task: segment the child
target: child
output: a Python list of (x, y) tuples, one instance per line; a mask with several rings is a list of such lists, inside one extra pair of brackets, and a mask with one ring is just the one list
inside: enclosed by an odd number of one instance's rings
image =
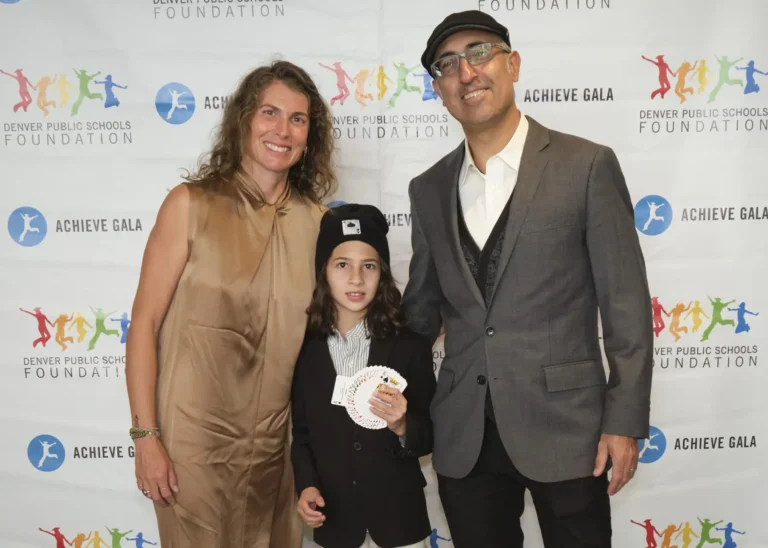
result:
[[(417, 458), (432, 452), (432, 425), (428, 409), (436, 387), (432, 364), (432, 350), (428, 340), (407, 330), (400, 305), (401, 297), (390, 272), (387, 222), (381, 212), (373, 206), (349, 204), (327, 211), (322, 220), (316, 250), (317, 284), (309, 310), (308, 332), (296, 365), (292, 394), (293, 439), (292, 454), (300, 517), (314, 530), (314, 542), (323, 548), (396, 547), (424, 547), (431, 530), (424, 492), (426, 483)], [(387, 428), (372, 430), (356, 425), (343, 406), (331, 403), (337, 376), (350, 377), (369, 365), (385, 366), (396, 370), (408, 383), (403, 393), (383, 385), (375, 395), (389, 406), (370, 398), (371, 411), (387, 422)]]

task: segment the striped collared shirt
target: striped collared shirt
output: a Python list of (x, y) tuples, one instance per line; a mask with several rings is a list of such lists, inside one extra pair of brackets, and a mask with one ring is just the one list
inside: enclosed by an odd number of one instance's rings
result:
[(371, 339), (364, 319), (343, 336), (337, 331), (330, 335), (327, 340), (332, 360), (337, 374), (346, 377), (351, 377), (367, 366), (369, 355)]
[[(332, 360), (337, 374), (346, 377), (351, 377), (368, 365), (371, 338), (364, 319), (343, 336), (336, 330), (327, 339)], [(399, 436), (400, 445), (405, 446), (406, 436)]]

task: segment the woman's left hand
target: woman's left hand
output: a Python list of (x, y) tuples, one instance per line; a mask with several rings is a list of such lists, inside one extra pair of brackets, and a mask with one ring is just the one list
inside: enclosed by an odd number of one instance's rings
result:
[[(406, 421), (407, 401), (403, 394), (397, 389), (382, 385), (379, 389), (369, 401), (371, 405), (371, 411), (376, 415), (386, 421), (389, 429), (398, 436), (404, 436), (406, 432)], [(376, 399), (377, 397), (381, 402)]]

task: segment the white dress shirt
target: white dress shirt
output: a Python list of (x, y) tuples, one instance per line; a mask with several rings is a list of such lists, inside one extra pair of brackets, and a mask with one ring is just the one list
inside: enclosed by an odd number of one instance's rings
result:
[(459, 196), (466, 226), (481, 251), (512, 194), (518, 176), (521, 159), (529, 125), (525, 116), (521, 115), (520, 121), (511, 139), (502, 150), (487, 161), (485, 174), (481, 173), (474, 163), (468, 144), (465, 139), (465, 154), (459, 178)]

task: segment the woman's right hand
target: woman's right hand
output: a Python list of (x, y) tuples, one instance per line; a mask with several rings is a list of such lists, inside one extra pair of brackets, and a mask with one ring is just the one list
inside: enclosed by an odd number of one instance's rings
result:
[(137, 485), (142, 492), (148, 491), (147, 497), (164, 507), (175, 504), (173, 493), (178, 493), (177, 479), (170, 459), (158, 436), (151, 435), (135, 440), (135, 462)]
[(325, 502), (317, 488), (313, 487), (308, 487), (303, 490), (299, 498), (298, 505), (298, 512), (302, 520), (310, 527), (314, 529), (322, 526), (327, 516), (316, 510), (317, 507), (325, 507)]

